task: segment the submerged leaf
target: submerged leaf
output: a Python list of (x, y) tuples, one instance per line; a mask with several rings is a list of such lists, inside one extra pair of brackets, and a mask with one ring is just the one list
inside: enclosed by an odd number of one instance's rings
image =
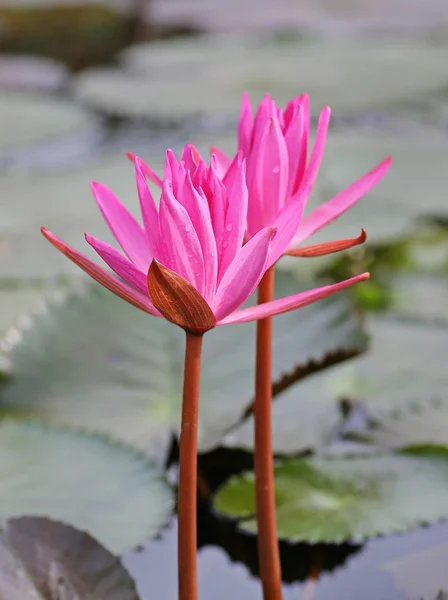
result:
[[(275, 483), (278, 533), (279, 538), (294, 542), (323, 543), (337, 543), (348, 540), (359, 541), (379, 535), (403, 532), (448, 516), (446, 500), (448, 493), (448, 450), (435, 448), (431, 451), (421, 452), (417, 449), (404, 455), (368, 455), (357, 457), (295, 459), (279, 463), (275, 468)], [(225, 516), (237, 519), (242, 530), (250, 532), (256, 532), (254, 485), (254, 475), (250, 473), (232, 479), (219, 490), (214, 501), (215, 508)]]
[(0, 517), (8, 518), (29, 515), (45, 516), (68, 523), (83, 530), (88, 531), (112, 551), (117, 552), (129, 549), (160, 531), (170, 517), (173, 504), (173, 498), (170, 488), (154, 467), (144, 456), (125, 446), (98, 436), (61, 429), (55, 429), (34, 424), (2, 421), (0, 425)]
[(40, 517), (21, 517), (3, 522), (0, 527), (0, 599), (6, 600), (139, 600), (134, 582), (118, 558), (113, 555), (88, 534), (65, 524)]

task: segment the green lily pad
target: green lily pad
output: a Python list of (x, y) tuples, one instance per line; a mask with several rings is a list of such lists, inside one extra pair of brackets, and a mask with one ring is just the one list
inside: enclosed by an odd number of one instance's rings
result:
[[(295, 459), (278, 464), (275, 468), (275, 479), (278, 537), (293, 542), (324, 543), (338, 543), (344, 541), (359, 541), (379, 535), (403, 532), (448, 516), (446, 498), (448, 491), (448, 449), (435, 449), (431, 452), (420, 455), (418, 450), (406, 455), (369, 455), (358, 457)], [(219, 490), (214, 500), (215, 509), (227, 517), (238, 519), (240, 528), (249, 532), (256, 532), (254, 485), (254, 477), (251, 472), (230, 480)]]
[[(50, 303), (47, 310), (33, 319), (33, 325), (26, 330), (12, 329), (2, 343), (3, 356), (9, 360), (14, 376), (9, 384), (0, 388), (0, 406), (9, 414), (44, 419), (54, 423), (80, 426), (109, 433), (158, 457), (169, 433), (179, 428), (184, 351), (183, 331), (165, 321), (142, 313), (95, 284), (88, 284), (72, 294)], [(204, 346), (199, 432), (200, 448), (205, 451), (217, 445), (225, 432), (239, 421), (253, 396), (255, 325), (250, 323), (220, 327), (206, 334)], [(318, 366), (330, 357), (337, 362), (362, 350), (366, 342), (357, 318), (353, 313), (349, 294), (341, 294), (275, 319), (273, 376), (276, 381), (286, 374), (293, 379), (301, 375), (299, 367)], [(299, 289), (291, 275), (278, 273), (277, 295), (285, 295)]]
[(257, 11), (252, 3), (241, 3), (236, 0), (224, 4), (218, 0), (195, 0), (185, 4), (184, 0), (171, 0), (167, 2), (155, 2), (153, 16), (158, 22), (178, 24), (180, 22), (192, 23), (208, 31), (243, 31), (283, 29), (287, 26), (286, 36), (292, 27), (301, 28), (305, 27), (324, 31), (341, 32), (346, 35), (354, 32), (368, 30), (379, 30), (383, 34), (385, 29), (397, 31), (441, 27), (448, 22), (445, 6), (440, 0), (427, 0), (424, 6), (419, 0), (407, 0), (405, 5), (399, 0), (378, 0), (374, 3), (366, 1), (353, 3), (349, 1), (315, 0), (304, 0), (299, 3), (292, 3), (287, 0), (278, 0), (275, 4), (264, 2), (257, 4)]
[(393, 292), (395, 300), (393, 309), (394, 313), (411, 318), (425, 320), (433, 323), (436, 322), (445, 323), (448, 327), (448, 304), (446, 300), (448, 296), (448, 274), (435, 275), (433, 274), (418, 274), (407, 273), (400, 275), (395, 275), (393, 283)]
[[(386, 156), (392, 156), (394, 161), (390, 170), (384, 178), (369, 194), (369, 202), (374, 205), (380, 200), (393, 202), (412, 214), (421, 216), (448, 216), (448, 206), (446, 200), (446, 164), (448, 157), (448, 143), (445, 137), (436, 131), (428, 131), (423, 135), (415, 132), (411, 126), (409, 133), (400, 135), (388, 132), (377, 128), (364, 131), (332, 132), (329, 137), (322, 169), (322, 178), (330, 190), (335, 193), (368, 170)], [(383, 220), (386, 227), (388, 220), (388, 212), (383, 209)]]
[[(448, 376), (446, 368), (446, 353), (448, 328), (424, 323), (382, 316), (370, 318), (367, 322), (370, 339), (369, 350), (363, 355), (315, 375), (286, 391), (273, 406), (273, 437), (274, 451), (278, 454), (289, 454), (330, 444), (341, 422), (341, 415), (335, 403), (336, 398), (345, 399), (351, 402), (361, 402), (372, 421), (391, 427), (391, 418), (395, 415), (399, 421), (409, 410), (423, 411), (425, 406), (440, 405), (440, 411), (448, 402)], [(234, 448), (253, 449), (253, 418), (251, 417), (224, 438), (224, 445)], [(416, 441), (448, 443), (448, 438), (442, 439), (426, 435), (424, 439), (396, 438), (394, 444), (399, 446)], [(374, 434), (349, 430), (348, 434), (370, 439)], [(388, 442), (395, 434), (395, 424), (388, 435)], [(443, 423), (438, 416), (438, 427), (443, 430)], [(418, 419), (416, 414), (415, 424), (417, 428)], [(375, 433), (375, 441), (379, 436)]]
[(0, 426), (0, 471), (1, 475), (0, 490), (2, 501), (0, 516), (6, 518), (28, 515), (45, 516), (68, 523), (80, 529), (88, 531), (114, 553), (131, 548), (151, 536), (157, 534), (169, 519), (173, 506), (173, 498), (171, 490), (152, 464), (145, 457), (134, 450), (106, 438), (69, 430), (49, 428), (35, 424), (3, 420)]
[[(10, 92), (2, 91), (0, 95), (0, 125), (2, 132), (0, 143), (0, 164), (10, 162), (20, 157), (20, 152), (46, 145), (65, 144), (88, 134), (98, 126), (95, 118), (81, 107), (75, 105), (70, 101), (35, 93)], [(2, 188), (2, 194), (7, 195), (8, 191)]]
[(23, 55), (16, 56), (3, 54), (5, 55), (0, 55), (0, 90), (28, 91), (34, 91), (38, 90), (47, 91), (52, 91), (60, 89), (67, 83), (68, 77), (68, 70), (63, 64), (53, 60)]
[(122, 115), (182, 121), (198, 114), (209, 116), (237, 116), (239, 109), (242, 90), (248, 89), (255, 104), (268, 90), (281, 105), (294, 96), (306, 91), (310, 94), (314, 113), (328, 103), (335, 111), (346, 113), (379, 107), (410, 97), (422, 96), (443, 86), (446, 80), (445, 57), (446, 49), (441, 45), (432, 45), (423, 39), (410, 39), (394, 36), (382, 36), (381, 43), (366, 36), (317, 38), (292, 37), (280, 41), (272, 37), (247, 35), (207, 36), (192, 39), (137, 45), (123, 53), (123, 70), (89, 71), (80, 74), (74, 83), (75, 95), (91, 106)]
[(134, 582), (117, 557), (112, 554), (87, 533), (79, 531), (70, 526), (41, 517), (24, 517), (3, 521), (0, 532), (0, 597), (10, 600), (58, 600), (62, 598), (69, 600), (139, 600)]
[[(0, 187), (6, 200), (6, 206), (2, 206), (2, 219), (0, 223), (0, 278), (21, 279), (50, 279), (62, 276), (79, 274), (80, 270), (54, 249), (41, 235), (40, 227), (44, 225), (65, 241), (92, 258), (98, 257), (83, 238), (85, 230), (111, 243), (113, 239), (99, 212), (89, 186), (91, 180), (100, 182), (110, 187), (135, 215), (139, 215), (138, 200), (135, 181), (134, 165), (123, 155), (108, 157), (102, 161), (76, 170), (60, 170), (55, 174), (44, 172), (38, 174), (13, 168), (0, 176)], [(163, 161), (162, 153), (155, 168)]]

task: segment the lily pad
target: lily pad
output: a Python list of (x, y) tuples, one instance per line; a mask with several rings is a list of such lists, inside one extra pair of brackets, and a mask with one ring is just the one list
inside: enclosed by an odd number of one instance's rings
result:
[[(341, 415), (335, 403), (335, 398), (346, 399), (350, 404), (361, 402), (371, 420), (380, 423), (382, 427), (390, 423), (393, 415), (399, 420), (410, 410), (422, 411), (424, 407), (448, 405), (448, 376), (446, 368), (446, 353), (448, 328), (384, 316), (367, 319), (370, 342), (369, 350), (363, 355), (308, 378), (297, 386), (286, 391), (273, 406), (273, 435), (274, 451), (278, 454), (289, 454), (330, 444), (341, 425)], [(253, 418), (251, 417), (224, 438), (224, 445), (234, 448), (253, 449)], [(400, 441), (396, 438), (394, 446), (415, 441), (434, 442), (448, 441), (426, 435), (425, 439), (405, 438)], [(372, 434), (350, 428), (347, 434), (371, 438)], [(389, 443), (395, 431), (395, 424), (388, 436)], [(443, 423), (438, 416), (438, 428), (443, 429)], [(416, 428), (419, 420), (416, 414), (415, 423)]]
[(395, 299), (393, 310), (397, 314), (411, 318), (424, 320), (433, 323), (440, 323), (448, 326), (448, 274), (432, 275), (434, 274), (416, 274), (408, 273), (394, 276), (393, 291)]
[(28, 91), (34, 91), (38, 90), (47, 91), (52, 91), (60, 89), (67, 83), (68, 77), (68, 69), (62, 64), (50, 59), (39, 58), (32, 56), (26, 56), (0, 55), (0, 90)]
[(350, 114), (354, 111), (376, 108), (410, 97), (422, 96), (443, 86), (446, 81), (445, 57), (446, 49), (442, 45), (432, 45), (424, 39), (410, 39), (394, 36), (383, 36), (381, 42), (365, 36), (317, 38), (291, 36), (285, 40), (279, 40), (274, 37), (249, 35), (218, 36), (214, 35), (191, 39), (138, 45), (125, 51), (123, 55), (124, 70), (82, 72), (74, 83), (74, 94), (90, 105), (106, 111), (132, 117), (137, 116), (181, 121), (199, 114), (207, 116), (236, 116), (239, 110), (242, 90), (248, 89), (255, 104), (268, 90), (280, 104), (305, 91), (309, 92), (315, 112), (328, 103), (338, 113)]
[[(9, 384), (0, 388), (0, 404), (8, 414), (38, 418), (61, 424), (75, 425), (110, 433), (159, 458), (169, 432), (178, 430), (180, 419), (184, 342), (181, 330), (160, 319), (143, 314), (95, 284), (87, 284), (66, 297), (62, 296), (48, 305), (47, 311), (41, 313), (27, 330), (12, 329), (2, 343), (3, 356), (9, 360), (14, 376)], [(239, 421), (253, 396), (255, 324), (239, 324), (218, 328), (206, 334), (204, 346), (199, 432), (200, 448), (205, 451), (218, 444), (225, 432)], [(293, 382), (302, 373), (317, 368), (329, 358), (337, 362), (363, 350), (365, 340), (348, 294), (341, 294), (275, 319), (273, 378), (280, 379), (287, 374)], [(291, 275), (278, 273), (277, 296), (291, 293), (299, 288)]]
[(134, 450), (106, 438), (68, 430), (45, 427), (37, 424), (3, 421), (0, 425), (0, 471), (1, 475), (0, 490), (2, 501), (0, 516), (6, 518), (28, 515), (45, 516), (68, 523), (80, 529), (88, 531), (113, 552), (127, 550), (160, 531), (169, 518), (173, 507), (173, 498), (171, 490), (152, 464), (145, 457)]
[[(6, 165), (20, 160), (21, 154), (33, 150), (37, 153), (42, 152), (42, 148), (49, 152), (57, 147), (59, 152), (64, 151), (64, 147), (82, 139), (88, 138), (92, 141), (92, 136), (97, 134), (97, 120), (83, 108), (75, 105), (70, 101), (35, 93), (13, 92), (2, 91), (0, 95), (0, 125), (2, 132), (0, 143), (0, 165)], [(3, 194), (8, 193), (2, 189)]]
[[(363, 131), (331, 132), (325, 152), (325, 158), (322, 168), (322, 178), (334, 194), (386, 156), (393, 156), (394, 162), (389, 172), (383, 179), (369, 194), (369, 202), (374, 205), (379, 201), (393, 201), (393, 205), (402, 207), (410, 213), (420, 216), (448, 216), (448, 205), (446, 201), (446, 165), (448, 158), (448, 142), (445, 136), (433, 131), (427, 131), (425, 135), (414, 132), (411, 126), (410, 133), (401, 135), (387, 132), (379, 128)], [(389, 215), (383, 205), (382, 210), (384, 226), (387, 226)]]
[[(0, 187), (6, 200), (6, 206), (2, 207), (2, 219), (0, 223), (0, 278), (21, 279), (48, 279), (66, 275), (79, 275), (79, 269), (58, 253), (41, 235), (40, 228), (43, 224), (67, 242), (95, 259), (96, 255), (85, 242), (83, 233), (87, 231), (112, 243), (112, 237), (99, 212), (89, 186), (90, 180), (98, 181), (109, 186), (135, 214), (139, 214), (134, 167), (124, 154), (106, 158), (102, 161), (76, 170), (61, 170), (56, 174), (44, 172), (38, 174), (13, 168), (0, 177)], [(151, 161), (156, 167), (164, 160), (161, 154), (157, 161)]]
[[(420, 525), (429, 523), (448, 516), (446, 498), (448, 491), (448, 450), (434, 448), (432, 452), (419, 454), (418, 450), (406, 455), (367, 455), (359, 457), (297, 459), (283, 462), (275, 467), (275, 478), (278, 537), (293, 542), (324, 543), (338, 543), (344, 541), (361, 541), (374, 536), (408, 531)], [(252, 472), (232, 479), (219, 490), (214, 500), (215, 509), (227, 517), (238, 519), (240, 528), (249, 532), (256, 532), (254, 488), (254, 477)]]
[(446, 347), (448, 328), (388, 316), (370, 317), (367, 323), (371, 338), (370, 351), (363, 356), (335, 369), (328, 384), (339, 397), (362, 401), (372, 418), (381, 418), (391, 414), (428, 401), (443, 401), (447, 396), (448, 374), (446, 370)]
[(119, 560), (87, 533), (82, 532), (62, 523), (39, 517), (23, 517), (9, 520), (3, 522), (0, 529), (0, 597), (10, 600), (59, 600), (63, 598), (67, 600), (138, 600), (134, 582)]

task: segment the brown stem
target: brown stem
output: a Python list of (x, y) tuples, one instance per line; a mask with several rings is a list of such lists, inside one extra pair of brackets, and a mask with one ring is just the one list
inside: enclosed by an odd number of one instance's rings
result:
[(197, 568), (196, 564), (197, 538), (197, 437), (202, 343), (203, 336), (186, 332), (186, 342), (184, 376), (182, 417), (179, 452), (178, 518), (178, 580), (179, 600), (197, 600)]
[[(263, 600), (281, 600), (282, 596), (281, 581), (281, 572), (276, 522), (272, 440), (271, 408), (272, 400), (272, 318), (267, 318), (257, 322), (256, 361), (255, 418), (255, 451), (254, 455), (258, 541), (259, 565), (263, 589)], [(259, 286), (258, 299), (259, 304), (272, 300), (274, 293), (274, 266), (264, 274)]]

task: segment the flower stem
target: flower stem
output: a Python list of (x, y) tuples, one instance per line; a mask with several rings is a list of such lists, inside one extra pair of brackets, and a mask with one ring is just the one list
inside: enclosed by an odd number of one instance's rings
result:
[(196, 564), (197, 542), (197, 435), (202, 343), (203, 336), (186, 332), (186, 340), (182, 416), (179, 455), (178, 515), (178, 580), (179, 600), (197, 600), (197, 568)]
[[(281, 579), (281, 572), (276, 522), (272, 440), (271, 410), (272, 398), (272, 318), (267, 318), (257, 322), (256, 361), (256, 382), (254, 415), (255, 419), (255, 452), (254, 456), (255, 470), (256, 504), (258, 535), (258, 546), (260, 575), (262, 583), (264, 600), (281, 600), (282, 596)], [(274, 295), (274, 265), (267, 270), (259, 285), (258, 298), (259, 304), (272, 300)]]

